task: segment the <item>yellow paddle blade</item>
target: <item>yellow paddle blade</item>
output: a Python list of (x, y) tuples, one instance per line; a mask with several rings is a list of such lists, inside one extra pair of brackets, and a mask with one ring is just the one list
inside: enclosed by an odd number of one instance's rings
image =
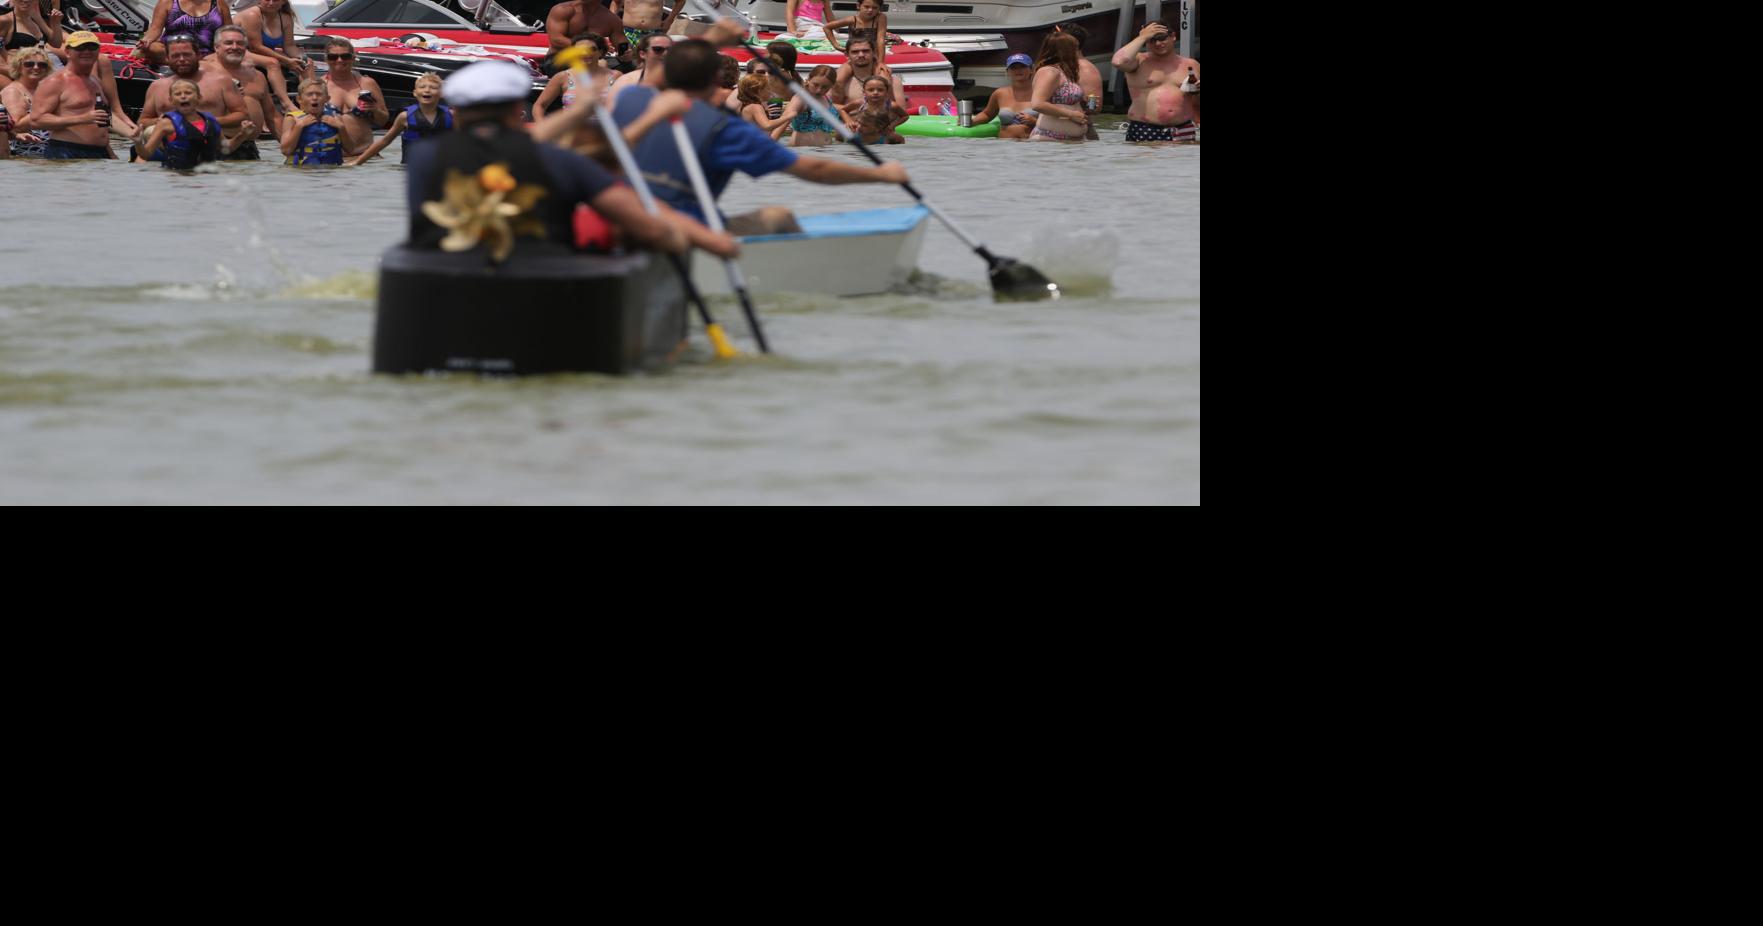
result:
[(573, 45), (556, 53), (553, 60), (558, 67), (567, 67), (577, 71), (586, 71), (583, 61), (586, 55), (586, 50), (578, 46)]
[(720, 359), (730, 359), (735, 357), (739, 354), (729, 341), (721, 326), (717, 324), (709, 324), (706, 330), (714, 346), (716, 355)]

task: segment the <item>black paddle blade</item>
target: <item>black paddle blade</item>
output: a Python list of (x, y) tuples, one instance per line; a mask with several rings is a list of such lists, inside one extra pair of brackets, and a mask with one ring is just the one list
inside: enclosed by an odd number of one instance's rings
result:
[(992, 260), (989, 273), (995, 299), (1003, 301), (1035, 301), (1059, 299), (1061, 294), (1058, 285), (1031, 266), (1009, 258), (999, 258)]

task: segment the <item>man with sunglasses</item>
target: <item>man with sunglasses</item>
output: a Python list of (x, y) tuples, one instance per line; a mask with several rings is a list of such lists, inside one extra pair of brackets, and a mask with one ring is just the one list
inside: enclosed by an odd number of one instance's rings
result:
[(613, 83), (607, 103), (609, 107), (615, 105), (619, 93), (631, 86), (645, 86), (660, 89), (664, 86), (664, 73), (665, 57), (670, 51), (673, 41), (671, 37), (661, 34), (650, 34), (642, 38), (636, 47), (641, 67), (622, 75)]
[[(164, 43), (166, 60), (174, 73), (156, 80), (147, 89), (142, 109), (137, 150), (161, 117), (177, 109), (171, 98), (172, 84), (179, 79), (189, 80), (197, 84), (199, 96), (196, 105), (199, 111), (211, 113), (216, 117), (223, 132), (230, 136), (238, 134), (249, 115), (245, 95), (236, 89), (232, 77), (223, 72), (203, 69), (199, 43), (194, 36), (180, 34), (167, 37)], [(164, 155), (157, 155), (151, 160), (160, 160)], [(131, 152), (131, 161), (139, 156)]]
[[(46, 158), (53, 160), (80, 159), (115, 159), (109, 145), (114, 101), (105, 101), (102, 85), (95, 73), (100, 55), (100, 40), (90, 32), (80, 31), (67, 36), (65, 48), (70, 58), (65, 68), (42, 81), (32, 99), (33, 126), (50, 132)], [(137, 127), (124, 116), (117, 119), (117, 126), (131, 135)]]
[(1112, 64), (1125, 73), (1131, 100), (1126, 141), (1196, 141), (1199, 115), (1196, 96), (1180, 89), (1191, 71), (1197, 86), (1200, 67), (1199, 60), (1181, 56), (1176, 49), (1174, 33), (1164, 22), (1154, 22), (1147, 25), (1140, 35), (1113, 55)]
[(380, 86), (373, 78), (354, 73), (355, 49), (346, 38), (333, 36), (327, 42), (325, 55), (329, 70), (324, 79), (329, 93), (329, 105), (343, 115), (350, 117), (344, 120), (343, 143), (345, 157), (352, 157), (364, 152), (373, 140), (373, 129), (388, 125), (391, 118)]

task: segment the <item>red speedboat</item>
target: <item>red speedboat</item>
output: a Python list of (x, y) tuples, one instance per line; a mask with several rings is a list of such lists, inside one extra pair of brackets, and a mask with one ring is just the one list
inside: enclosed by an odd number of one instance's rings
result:
[[(550, 50), (543, 20), (558, 0), (346, 0), (312, 20), (310, 27), (315, 36), (345, 36), (358, 44), (358, 69), (387, 84), (370, 56), (396, 57), (393, 66), (416, 65), (433, 58), (439, 70), (451, 70), (460, 55), (480, 57), (519, 57), (533, 62), (541, 90), (544, 77), (535, 68)], [(910, 110), (923, 106), (933, 113), (954, 108), (952, 71), (947, 58), (934, 49), (903, 45), (890, 48), (888, 64), (903, 80)], [(840, 66), (846, 56), (829, 49), (799, 52), (796, 70), (804, 77), (817, 65)], [(724, 50), (744, 63), (754, 55), (744, 46)], [(771, 41), (777, 33), (760, 33), (760, 43)], [(386, 86), (388, 97), (398, 96), (395, 84)], [(363, 39), (380, 41), (362, 48)], [(419, 47), (406, 43), (420, 38)]]

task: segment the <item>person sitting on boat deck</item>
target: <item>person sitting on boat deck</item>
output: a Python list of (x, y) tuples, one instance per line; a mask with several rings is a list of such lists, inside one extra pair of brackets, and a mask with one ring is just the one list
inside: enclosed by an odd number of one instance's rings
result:
[(242, 125), (243, 130), (236, 139), (229, 140), (222, 133), (219, 121), (212, 113), (198, 111), (197, 102), (200, 96), (200, 89), (196, 82), (185, 78), (174, 78), (169, 92), (174, 109), (161, 118), (146, 135), (140, 148), (146, 160), (161, 160), (164, 169), (191, 170), (199, 164), (217, 161), (238, 145), (241, 138), (254, 143), (257, 127), (248, 118)]
[(664, 67), (665, 57), (671, 50), (674, 43), (671, 37), (659, 34), (653, 34), (644, 37), (636, 47), (640, 67), (622, 75), (613, 83), (608, 105), (616, 105), (619, 94), (629, 87), (642, 86), (659, 89), (664, 85)]
[(440, 134), (452, 130), (454, 126), (454, 116), (451, 108), (440, 103), (443, 90), (442, 78), (438, 74), (429, 73), (417, 78), (412, 89), (416, 103), (399, 112), (385, 133), (364, 152), (349, 162), (351, 166), (359, 166), (382, 152), (396, 139), (402, 138), (401, 163), (408, 163), (409, 157), (415, 147)]
[(304, 56), (292, 41), (299, 24), (288, 0), (259, 0), (256, 5), (237, 13), (236, 25), (244, 28), (250, 40), (250, 63), (264, 72), (271, 91), (286, 110), (297, 108), (290, 96), (284, 70), (295, 72), (298, 82), (315, 76), (314, 62)]
[(738, 88), (742, 75), (739, 60), (727, 55), (720, 55), (718, 74), (715, 87), (709, 100), (712, 106), (734, 110), (738, 107)]
[[(177, 79), (187, 79), (197, 83), (200, 92), (197, 109), (216, 114), (224, 132), (234, 135), (248, 116), (245, 96), (235, 89), (233, 77), (223, 70), (215, 71), (202, 68), (197, 44), (192, 36), (178, 35), (169, 38), (164, 45), (173, 76), (156, 79), (147, 90), (141, 112), (139, 136), (156, 124), (161, 116), (174, 108), (170, 96), (171, 83)], [(139, 155), (139, 138), (131, 159), (151, 160)]]
[(1037, 60), (1037, 68), (1034, 80), (1032, 106), (1040, 117), (1028, 140), (1043, 141), (1084, 142), (1090, 117), (1084, 106), (1084, 95), (1077, 81), (1078, 46), (1076, 40), (1068, 34), (1054, 32), (1044, 38)]
[(905, 144), (905, 138), (895, 130), (909, 118), (908, 112), (894, 103), (890, 96), (890, 88), (887, 79), (878, 75), (864, 82), (863, 95), (856, 109), (845, 116), (848, 128), (854, 130), (865, 144)]
[[(1093, 100), (1098, 108), (1103, 94), (1104, 82), (1099, 70), (1084, 54), (1083, 49), (1087, 42), (1088, 33), (1086, 28), (1075, 22), (1054, 25), (1054, 31), (1070, 35), (1078, 44), (1077, 62), (1078, 68), (1077, 82), (1085, 95), (1086, 105)], [(1094, 110), (1088, 124), (1086, 135), (1086, 140), (1099, 140), (1095, 124)]]
[(354, 72), (355, 50), (348, 39), (334, 36), (326, 41), (326, 57), (330, 70), (324, 78), (328, 88), (330, 104), (346, 117), (343, 139), (346, 154), (353, 156), (366, 149), (372, 142), (374, 129), (388, 125), (391, 119), (381, 87), (374, 78)]
[(826, 0), (788, 0), (785, 19), (787, 28), (783, 34), (808, 39), (824, 40), (827, 19)]
[(1197, 93), (1184, 93), (1181, 88), (1189, 73), (1199, 80), (1199, 60), (1179, 55), (1170, 24), (1152, 21), (1136, 38), (1113, 55), (1112, 64), (1125, 74), (1131, 102), (1125, 140), (1129, 142), (1159, 142), (1192, 141), (1197, 140), (1199, 119)]
[(258, 131), (266, 131), (274, 138), (280, 138), (280, 114), (271, 96), (269, 82), (264, 73), (249, 63), (249, 36), (245, 29), (236, 25), (223, 27), (216, 33), (217, 53), (202, 63), (202, 70), (225, 74), (244, 101), (247, 122), (252, 126), (249, 135), (243, 125), (226, 133), (232, 143), (222, 160), (245, 161), (261, 160), (256, 141)]
[(576, 36), (587, 31), (611, 38), (616, 46), (613, 50), (621, 56), (628, 51), (629, 45), (623, 38), (623, 20), (599, 0), (566, 0), (553, 6), (547, 15), (546, 28), (551, 55), (572, 45)]
[(62, 27), (63, 15), (60, 9), (61, 0), (16, 0), (10, 13), (0, 17), (0, 48), (14, 50), (42, 46), (59, 49), (65, 41)]
[[(838, 143), (841, 139), (834, 126), (827, 123), (800, 98), (793, 98), (782, 114), (781, 121), (789, 126), (792, 147), (818, 146)], [(835, 69), (827, 65), (821, 65), (814, 68), (803, 86), (830, 111), (836, 109), (828, 98), (836, 73)], [(882, 82), (878, 78), (877, 85), (881, 86)]]
[(640, 42), (648, 34), (667, 34), (684, 8), (684, 0), (675, 0), (673, 11), (669, 14), (664, 8), (662, 0), (613, 0), (613, 10), (622, 16), (622, 31), (628, 43)]
[(832, 98), (848, 111), (855, 108), (855, 104), (862, 99), (864, 85), (871, 78), (879, 75), (887, 78), (890, 82), (894, 103), (902, 109), (907, 109), (907, 99), (904, 89), (903, 81), (886, 66), (878, 63), (876, 59), (873, 40), (865, 38), (853, 38), (847, 45), (847, 63), (841, 66), (836, 77)]
[(581, 85), (592, 83), (603, 89), (609, 87), (620, 76), (605, 65), (606, 40), (592, 31), (575, 36), (574, 46), (584, 49), (587, 74), (579, 74), (572, 68), (559, 69), (550, 79), (532, 109), (534, 121), (538, 121), (541, 115), (550, 111), (555, 102), (566, 108), (579, 94)]
[(137, 43), (136, 54), (156, 69), (169, 62), (169, 46), (161, 41), (164, 36), (184, 34), (194, 36), (201, 58), (214, 53), (214, 38), (220, 28), (232, 24), (231, 10), (225, 0), (157, 0), (148, 29)]
[(42, 46), (13, 51), (11, 58), (12, 83), (0, 91), (0, 103), (8, 112), (12, 123), (10, 149), (11, 157), (40, 159), (46, 157), (50, 134), (37, 126), (32, 109), (32, 96), (52, 70), (49, 53)]
[(845, 52), (846, 48), (840, 45), (836, 30), (844, 28), (849, 30), (849, 38), (853, 40), (862, 37), (872, 39), (876, 50), (878, 62), (885, 64), (887, 48), (887, 17), (882, 0), (860, 0), (856, 15), (837, 19), (826, 24), (826, 38), (836, 51)]
[[(737, 170), (756, 178), (779, 170), (808, 181), (825, 184), (878, 183), (904, 183), (909, 179), (905, 168), (896, 162), (874, 167), (799, 154), (776, 143), (757, 127), (707, 103), (718, 67), (716, 47), (699, 39), (677, 43), (665, 66), (667, 83), (695, 100), (683, 121), (693, 142), (713, 198), (721, 194)], [(635, 149), (635, 157), (658, 199), (695, 218), (703, 216), (672, 132), (650, 132)], [(792, 213), (777, 206), (727, 218), (726, 226), (734, 235), (759, 234), (801, 230)], [(614, 116), (622, 125), (644, 109), (655, 91), (637, 86), (620, 96)]]
[(293, 166), (339, 166), (343, 164), (343, 147), (342, 134), (346, 119), (327, 102), (329, 91), (323, 79), (313, 78), (303, 82), (297, 91), (301, 109), (290, 111), (284, 119), (280, 143), (282, 152), (287, 156), (286, 164)]
[[(102, 85), (95, 75), (101, 41), (90, 32), (80, 31), (67, 37), (66, 46), (70, 59), (67, 66), (41, 82), (33, 95), (31, 106), (34, 126), (51, 132), (45, 155), (48, 160), (87, 159), (115, 159), (108, 142), (113, 119), (112, 102), (105, 100)], [(131, 132), (136, 128), (132, 122), (127, 127)]]
[(1001, 127), (998, 137), (1002, 139), (1027, 139), (1037, 119), (1032, 110), (1032, 79), (1035, 72), (1028, 54), (1016, 53), (1007, 58), (1006, 69), (1011, 85), (994, 90), (983, 111), (973, 117), (973, 125), (987, 124), (996, 117)]
[[(490, 59), (469, 65), (446, 79), (443, 97), (454, 107), (457, 129), (412, 151), (407, 172), (407, 198), (410, 214), (409, 247), (420, 249), (438, 249), (450, 233), (474, 226), (471, 211), (481, 208), (484, 189), (506, 191), (504, 202), (523, 206), (523, 214), (511, 217), (517, 248), (532, 252), (564, 252), (573, 240), (573, 218), (577, 204), (585, 203), (630, 238), (673, 253), (685, 253), (694, 243), (725, 256), (739, 252), (733, 236), (716, 233), (682, 217), (649, 216), (635, 193), (590, 159), (550, 144), (540, 144), (523, 130), (523, 104), (530, 91), (530, 70), (510, 62)], [(459, 183), (475, 174), (483, 187)], [(457, 220), (445, 226), (436, 220)]]

